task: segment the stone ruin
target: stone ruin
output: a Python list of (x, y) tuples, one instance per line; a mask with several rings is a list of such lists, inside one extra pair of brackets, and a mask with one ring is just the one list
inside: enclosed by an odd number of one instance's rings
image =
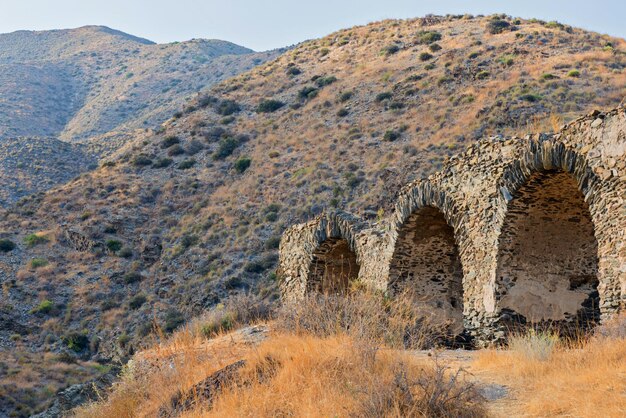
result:
[(595, 112), (570, 123), (556, 134), (484, 139), (468, 147), (465, 152), (450, 159), (439, 173), (407, 185), (400, 191), (393, 214), (379, 222), (369, 223), (354, 215), (339, 211), (323, 213), (309, 222), (293, 226), (286, 230), (281, 240), (279, 273), (284, 303), (296, 302), (311, 292), (343, 293), (353, 281), (392, 296), (402, 289), (412, 289), (435, 315), (482, 342), (500, 339), (511, 324), (596, 324), (626, 307), (626, 108), (622, 107), (606, 113)]

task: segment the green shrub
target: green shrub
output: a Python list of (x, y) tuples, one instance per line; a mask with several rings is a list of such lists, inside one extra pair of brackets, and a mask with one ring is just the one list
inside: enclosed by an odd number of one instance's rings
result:
[(421, 61), (425, 61), (429, 60), (433, 58), (433, 55), (427, 52), (422, 52), (421, 54), (420, 52), (419, 58)]
[(15, 243), (8, 239), (0, 239), (0, 252), (6, 253), (11, 251), (16, 248), (16, 244)]
[(382, 92), (376, 95), (375, 99), (377, 102), (381, 102), (385, 100), (391, 99), (393, 96), (394, 95), (390, 92)]
[(183, 314), (177, 310), (171, 309), (166, 312), (164, 329), (166, 333), (171, 333), (185, 322), (185, 318)]
[(118, 240), (112, 239), (110, 239), (105, 242), (105, 244), (108, 250), (114, 253), (118, 251), (122, 248), (122, 244), (123, 243)]
[(537, 94), (527, 93), (528, 94), (523, 94), (519, 96), (520, 99), (529, 102), (536, 102), (540, 101), (542, 97), (541, 96)]
[(184, 149), (180, 144), (176, 144), (168, 148), (167, 153), (170, 156), (175, 156), (180, 155), (185, 153)]
[(281, 237), (279, 236), (272, 236), (274, 237), (270, 237), (266, 242), (265, 240), (264, 247), (267, 251), (268, 250), (278, 249), (280, 244)]
[(420, 31), (417, 35), (417, 42), (420, 44), (431, 44), (438, 41), (442, 38), (441, 34), (435, 31)]
[(135, 156), (132, 163), (136, 166), (139, 167), (147, 166), (152, 164), (152, 160), (146, 155), (144, 154), (140, 154), (136, 156)]
[(514, 64), (514, 60), (513, 56), (509, 55), (502, 55), (498, 60), (498, 62), (506, 66), (510, 66)]
[(160, 145), (162, 147), (161, 148), (165, 149), (180, 143), (180, 139), (177, 136), (171, 135), (164, 138)]
[(429, 45), (429, 48), (431, 52), (436, 52), (442, 49), (442, 48), (439, 44), (435, 43)]
[(337, 115), (339, 117), (344, 117), (348, 115), (349, 113), (348, 109), (344, 107), (338, 110)]
[(295, 76), (301, 74), (301, 70), (298, 67), (294, 66), (289, 66), (286, 71), (287, 75), (291, 76)]
[(32, 313), (36, 313), (47, 314), (51, 313), (54, 307), (54, 305), (52, 301), (46, 299), (41, 302), (40, 303), (37, 307), (33, 308), (30, 312)]
[(330, 49), (328, 48), (322, 48), (320, 51), (320, 55), (323, 56), (325, 56), (329, 54), (330, 53)]
[(165, 168), (169, 166), (173, 163), (173, 160), (170, 158), (159, 158), (158, 160), (153, 163), (153, 167), (156, 168)]
[(34, 234), (30, 234), (25, 237), (24, 242), (27, 247), (33, 247), (37, 245), (45, 243), (49, 241), (47, 237), (43, 235)]
[(126, 274), (125, 274), (123, 280), (124, 278), (124, 283), (128, 285), (131, 284), (136, 283), (142, 280), (142, 276), (137, 272), (130, 272)]
[(182, 170), (186, 170), (191, 168), (196, 164), (196, 160), (192, 159), (188, 159), (183, 161), (178, 164), (177, 168)]
[(327, 86), (337, 81), (337, 78), (334, 76), (327, 76), (325, 77), (320, 77), (315, 80), (315, 81), (318, 86), (318, 87), (322, 87)]
[(213, 160), (221, 160), (231, 155), (240, 144), (239, 141), (231, 137), (227, 137), (220, 140), (219, 144), (217, 149), (213, 155)]
[(400, 138), (400, 136), (401, 136), (399, 132), (395, 130), (387, 130), (384, 135), (383, 138), (383, 140), (388, 141), (394, 141)]
[(30, 262), (30, 267), (33, 269), (35, 269), (47, 266), (49, 264), (47, 260), (44, 258), (32, 258)]
[(470, 59), (474, 59), (480, 56), (480, 52), (473, 52), (467, 57)]
[(490, 34), (499, 34), (505, 31), (505, 30), (509, 30), (512, 28), (511, 27), (510, 23), (504, 20), (500, 19), (492, 19), (487, 25), (487, 29)]
[(549, 80), (557, 78), (557, 77), (550, 73), (545, 73), (541, 75), (541, 79), (544, 80)]
[(399, 52), (400, 48), (399, 46), (395, 44), (391, 44), (383, 48), (381, 52), (382, 53), (387, 56), (392, 55), (398, 52)]
[(349, 100), (353, 97), (354, 93), (351, 91), (346, 91), (339, 94), (338, 99), (339, 102), (343, 103)]
[(244, 172), (250, 167), (251, 163), (251, 159), (246, 157), (242, 157), (235, 161), (234, 166), (235, 170), (239, 173), (243, 173)]
[(482, 80), (487, 78), (491, 75), (490, 74), (488, 71), (482, 70), (484, 71), (481, 71), (476, 74), (476, 78), (480, 80)]
[(319, 92), (320, 91), (316, 88), (311, 86), (304, 86), (298, 93), (299, 98), (304, 99), (311, 99), (317, 96)]
[(76, 352), (80, 352), (86, 349), (89, 345), (89, 341), (88, 337), (84, 334), (75, 332), (70, 332), (66, 334), (62, 337), (63, 343), (71, 350)]
[(568, 75), (567, 73), (568, 77), (576, 77), (574, 78), (580, 77), (580, 71), (575, 69), (570, 71), (569, 70)]
[(268, 99), (270, 100), (263, 100), (257, 107), (256, 111), (259, 113), (271, 113), (276, 111), (283, 107), (286, 104), (278, 100)]
[(241, 109), (240, 105), (236, 102), (232, 100), (227, 99), (220, 102), (216, 109), (217, 113), (223, 116), (227, 116), (231, 115), (240, 111)]
[(136, 310), (140, 308), (147, 300), (146, 296), (141, 294), (139, 294), (135, 296), (129, 301), (129, 308), (133, 310)]

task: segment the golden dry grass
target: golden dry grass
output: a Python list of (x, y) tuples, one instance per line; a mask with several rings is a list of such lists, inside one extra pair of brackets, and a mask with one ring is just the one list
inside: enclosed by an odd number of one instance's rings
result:
[(556, 416), (573, 417), (622, 417), (626, 415), (626, 338), (597, 337), (585, 342), (573, 344), (558, 344), (547, 358), (530, 355), (524, 350), (487, 350), (480, 353), (471, 370), (486, 372), (512, 388), (518, 403), (517, 411), (521, 416), (536, 417)]

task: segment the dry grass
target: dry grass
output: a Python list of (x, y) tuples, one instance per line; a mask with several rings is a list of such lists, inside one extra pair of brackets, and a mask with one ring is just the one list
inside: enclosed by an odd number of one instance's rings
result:
[(517, 399), (520, 404), (518, 408), (527, 416), (537, 417), (554, 416), (600, 417), (623, 417), (626, 413), (626, 341), (624, 333), (626, 326), (626, 314), (614, 322), (599, 329), (597, 335), (586, 341), (568, 341), (557, 343), (551, 335), (530, 334), (525, 344), (520, 336), (514, 339), (510, 350), (489, 350), (480, 353), (474, 365), (476, 369), (494, 374), (513, 387)]

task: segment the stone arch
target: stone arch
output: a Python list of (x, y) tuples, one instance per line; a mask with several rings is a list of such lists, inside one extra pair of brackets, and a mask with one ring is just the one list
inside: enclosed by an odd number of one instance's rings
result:
[(448, 322), (452, 334), (460, 334), (463, 330), (464, 290), (463, 271), (459, 246), (459, 231), (463, 229), (461, 211), (457, 210), (453, 200), (428, 182), (420, 182), (409, 189), (399, 198), (392, 226), (392, 245), (387, 288), (390, 293), (395, 294), (406, 289), (414, 293), (416, 297), (430, 309), (436, 319)]
[(590, 326), (599, 321), (604, 290), (613, 279), (602, 270), (599, 254), (598, 226), (607, 221), (599, 209), (603, 203), (602, 183), (590, 167), (585, 157), (561, 143), (552, 141), (532, 142), (519, 159), (505, 167), (499, 186), (502, 208), (498, 222), (497, 261), (494, 293), (502, 324), (514, 326), (521, 323), (555, 326), (565, 330), (574, 328), (569, 325)]
[(351, 281), (358, 279), (360, 270), (360, 257), (358, 252), (356, 235), (362, 226), (360, 220), (349, 214), (337, 211), (325, 214), (320, 217), (313, 234), (313, 243), (310, 254), (305, 287), (305, 293), (316, 292), (335, 294), (341, 294), (347, 291)]

